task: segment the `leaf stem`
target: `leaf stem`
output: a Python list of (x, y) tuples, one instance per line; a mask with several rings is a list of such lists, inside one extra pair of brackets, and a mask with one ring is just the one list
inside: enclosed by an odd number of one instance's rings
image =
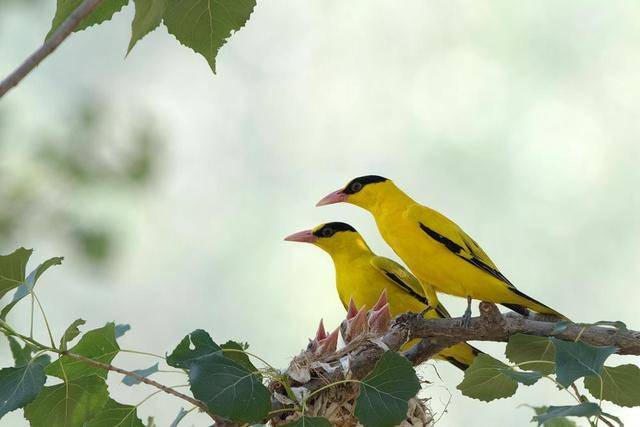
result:
[(245, 350), (223, 348), (223, 353), (225, 352), (229, 352), (242, 353), (247, 355), (253, 357), (261, 362), (266, 366), (271, 369), (275, 371), (279, 371), (261, 357), (255, 354), (248, 352)]
[(33, 338), (34, 320), (35, 299), (33, 293), (34, 292), (30, 292), (31, 301), (30, 320), (30, 337)]
[(540, 360), (533, 360), (529, 361), (526, 361), (515, 364), (514, 367), (520, 367), (523, 365), (531, 364), (536, 363), (543, 363), (550, 364), (554, 364), (556, 363), (552, 361)]
[(560, 389), (566, 390), (578, 403), (582, 403), (580, 397), (577, 395), (573, 393), (569, 389), (565, 387), (556, 380), (550, 376), (546, 375), (542, 378), (546, 378), (553, 382), (556, 386)]
[(133, 405), (137, 408), (154, 396), (160, 393), (162, 393), (162, 390), (157, 390), (152, 393), (148, 395), (138, 403), (135, 405)]
[(173, 370), (159, 370), (156, 372), (161, 373), (165, 373), (180, 374), (185, 375), (186, 373), (185, 371)]
[(31, 338), (19, 333), (12, 328), (7, 323), (0, 319), (0, 329), (3, 329), (3, 332), (8, 335), (14, 336), (19, 338), (25, 342), (33, 345), (40, 350), (44, 350), (51, 351), (58, 353), (60, 352), (56, 348), (52, 348), (40, 343), (34, 339)]
[(144, 355), (166, 360), (167, 359), (163, 356), (156, 354), (148, 352), (141, 351), (128, 349), (120, 349), (121, 352), (129, 353), (133, 354)]
[[(208, 414), (212, 419), (216, 421), (219, 419), (215, 414), (211, 413), (206, 405), (202, 402), (194, 398), (179, 392), (170, 387), (164, 385), (131, 371), (126, 370), (112, 365), (91, 359), (85, 356), (67, 351), (60, 353), (75, 359), (108, 371), (112, 371), (134, 378), (139, 381), (157, 388), (166, 393), (182, 399), (198, 407), (202, 411)], [(188, 385), (173, 386), (176, 387), (189, 386)]]
[(275, 415), (279, 413), (292, 412), (296, 412), (296, 409), (294, 408), (280, 408), (282, 409), (278, 409), (270, 411), (267, 415), (268, 418), (271, 418), (272, 415)]
[(31, 294), (34, 298), (40, 310), (44, 320), (46, 328), (48, 333), (52, 348), (56, 349), (56, 347), (52, 332), (46, 315), (42, 305), (41, 304), (35, 292), (31, 291)]

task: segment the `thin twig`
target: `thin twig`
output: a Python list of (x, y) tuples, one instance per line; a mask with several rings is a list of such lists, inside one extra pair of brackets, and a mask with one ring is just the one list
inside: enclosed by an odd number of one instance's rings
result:
[(131, 371), (116, 367), (110, 364), (108, 364), (91, 359), (79, 354), (66, 351), (61, 353), (62, 354), (100, 368), (105, 370), (117, 372), (123, 375), (132, 377), (139, 381), (151, 386), (155, 387), (164, 392), (184, 400), (198, 407), (203, 412), (210, 416), (217, 424), (226, 425), (230, 425), (227, 421), (210, 412), (207, 406), (202, 402), (194, 398), (179, 392), (171, 388)]
[(2, 98), (10, 89), (14, 87), (42, 61), (49, 55), (73, 32), (80, 22), (90, 14), (103, 0), (84, 0), (56, 30), (50, 37), (46, 39), (42, 46), (34, 52), (16, 69), (0, 83), (0, 98)]

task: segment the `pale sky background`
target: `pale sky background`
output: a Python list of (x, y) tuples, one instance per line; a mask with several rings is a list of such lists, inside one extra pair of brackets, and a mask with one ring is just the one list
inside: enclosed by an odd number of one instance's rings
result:
[[(66, 199), (92, 216), (116, 223), (123, 231), (118, 255), (103, 269), (91, 268), (59, 241), (33, 233), (15, 241), (0, 242), (0, 252), (7, 253), (21, 245), (35, 248), (34, 263), (55, 255), (67, 255), (64, 265), (45, 274), (38, 293), (57, 335), (78, 316), (88, 320), (87, 330), (112, 320), (133, 325), (121, 346), (164, 354), (194, 328), (204, 328), (218, 341), (234, 339), (250, 342), (252, 350), (281, 368), (304, 347), (321, 317), (333, 328), (344, 314), (335, 291), (331, 259), (315, 247), (282, 242), (283, 236), (330, 220), (344, 220), (358, 228), (378, 254), (392, 256), (367, 213), (349, 205), (314, 208), (316, 200), (358, 175), (379, 174), (393, 179), (414, 198), (452, 217), (470, 233), (520, 289), (578, 321), (622, 320), (637, 330), (640, 269), (640, 3), (625, 1), (366, 1), (260, 1), (249, 23), (220, 52), (215, 77), (202, 58), (180, 45), (162, 27), (140, 42), (124, 61), (133, 7), (115, 16), (113, 21), (75, 35), (0, 103), (9, 155), (0, 161), (0, 171), (24, 167), (30, 151), (26, 138), (43, 127), (65, 128), (64, 113), (79, 99), (90, 96), (104, 100), (112, 111), (114, 141), (122, 124), (134, 121), (138, 110), (151, 111), (167, 141), (160, 174), (152, 186), (132, 197), (104, 186)], [(528, 425), (532, 411), (519, 405), (570, 404), (569, 398), (546, 382), (520, 388), (516, 396), (486, 404), (462, 396), (454, 387), (463, 379), (459, 370), (438, 362), (440, 381), (428, 367), (423, 376), (435, 383), (425, 391), (438, 414), (451, 393), (451, 403), (439, 426)], [(38, 45), (48, 30), (55, 2), (26, 3), (0, 2), (0, 74), (4, 76)], [(170, 424), (182, 402), (160, 394), (139, 408), (142, 419), (155, 414), (161, 427)], [(152, 391), (142, 386), (126, 389), (115, 375), (110, 390), (121, 402), (134, 403)], [(630, 425), (640, 424), (640, 410), (604, 406)], [(137, 356), (118, 356), (113, 363), (128, 368), (146, 367), (155, 361)], [(454, 298), (442, 297), (450, 312), (461, 315), (465, 303)], [(2, 426), (25, 426), (17, 411), (3, 419)], [(18, 327), (28, 326), (26, 306), (10, 319)], [(190, 414), (184, 425), (206, 426), (206, 418)], [(504, 346), (479, 343), (479, 347), (499, 357)], [(179, 385), (185, 379), (157, 375), (162, 382)], [(640, 363), (638, 358), (613, 357), (612, 363)], [(6, 340), (0, 346), (0, 361), (9, 362)], [(45, 185), (47, 176), (35, 176), (35, 185)]]

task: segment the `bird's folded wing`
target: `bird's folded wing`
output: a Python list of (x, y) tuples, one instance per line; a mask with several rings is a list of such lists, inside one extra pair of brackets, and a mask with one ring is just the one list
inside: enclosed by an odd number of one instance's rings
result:
[[(399, 287), (405, 292), (414, 298), (427, 306), (431, 306), (429, 299), (425, 295), (423, 288), (419, 280), (402, 266), (391, 259), (379, 256), (373, 256), (370, 261), (372, 266), (377, 270), (390, 282)], [(440, 317), (450, 317), (446, 309), (438, 302), (434, 308)]]
[(430, 238), (445, 246), (449, 251), (473, 265), (503, 282), (510, 288), (515, 288), (511, 282), (500, 272), (495, 264), (478, 244), (469, 236), (455, 223), (436, 211), (420, 205), (413, 205), (406, 212), (407, 218), (415, 222), (417, 226)]

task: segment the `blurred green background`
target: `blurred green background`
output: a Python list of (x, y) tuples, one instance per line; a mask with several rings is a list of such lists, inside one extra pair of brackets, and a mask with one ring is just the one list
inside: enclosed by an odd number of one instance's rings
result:
[[(48, 272), (37, 287), (53, 328), (58, 335), (78, 316), (88, 320), (87, 330), (111, 320), (132, 325), (121, 346), (164, 354), (192, 329), (206, 328), (216, 340), (247, 340), (254, 351), (281, 367), (303, 348), (321, 316), (328, 326), (336, 326), (344, 314), (335, 292), (330, 258), (314, 247), (284, 243), (285, 235), (330, 220), (344, 220), (359, 229), (378, 253), (394, 256), (378, 235), (369, 214), (349, 205), (313, 208), (319, 198), (355, 176), (374, 173), (390, 177), (416, 199), (449, 215), (478, 240), (510, 279), (523, 290), (578, 321), (621, 320), (636, 329), (640, 271), (640, 3), (624, 1), (372, 1), (364, 2), (271, 0), (259, 3), (248, 25), (232, 37), (218, 57), (218, 75), (213, 77), (205, 61), (160, 29), (143, 40), (124, 61), (133, 9), (117, 14), (113, 21), (72, 36), (61, 48), (0, 102), (0, 252), (7, 253), (19, 246), (35, 247), (34, 262), (64, 254), (64, 265)], [(527, 425), (533, 411), (520, 405), (566, 404), (571, 401), (550, 383), (522, 389), (513, 397), (488, 404), (465, 398), (454, 387), (463, 378), (459, 370), (440, 363), (426, 365), (421, 374), (431, 382), (424, 391), (443, 426)], [(4, 76), (43, 40), (54, 12), (53, 0), (0, 1), (0, 74)], [(141, 416), (155, 415), (160, 426), (170, 424), (182, 402), (160, 394), (140, 407)], [(114, 376), (110, 389), (118, 400), (135, 403), (150, 392), (142, 386), (127, 388)], [(123, 354), (113, 362), (127, 368), (147, 367), (155, 361)], [(631, 425), (640, 424), (640, 411), (605, 407)], [(28, 326), (27, 303), (9, 319), (16, 326)], [(442, 297), (452, 313), (463, 313), (463, 301)], [(25, 425), (16, 412), (3, 419), (3, 425)], [(190, 414), (185, 425), (205, 425), (207, 419)], [(502, 345), (479, 343), (480, 348), (499, 355)], [(183, 378), (157, 377), (166, 384), (182, 384)], [(0, 360), (9, 363), (7, 344), (1, 343)]]

